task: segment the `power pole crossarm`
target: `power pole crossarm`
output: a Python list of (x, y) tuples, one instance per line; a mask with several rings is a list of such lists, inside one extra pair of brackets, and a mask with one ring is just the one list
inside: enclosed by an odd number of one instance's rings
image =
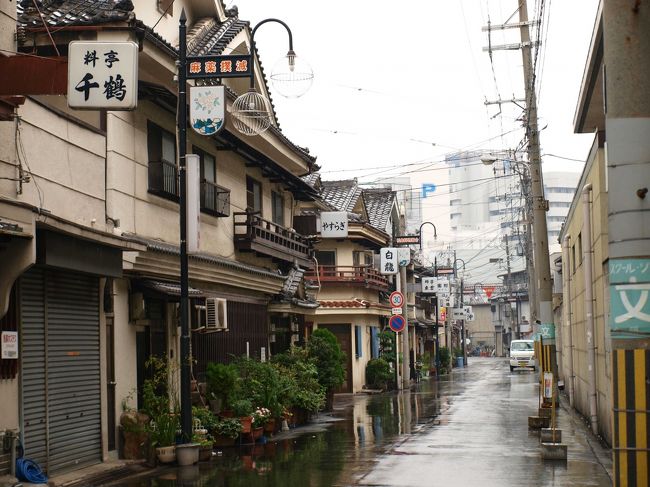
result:
[(493, 25), (491, 24), (482, 27), (482, 32), (488, 32), (494, 30), (502, 30), (516, 28), (520, 28), (526, 26), (532, 26), (541, 24), (539, 20), (534, 20), (532, 21), (522, 22), (502, 24)]

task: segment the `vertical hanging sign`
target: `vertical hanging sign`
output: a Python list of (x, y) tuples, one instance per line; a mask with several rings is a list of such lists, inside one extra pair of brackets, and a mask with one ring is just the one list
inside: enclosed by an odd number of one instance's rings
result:
[(395, 274), (399, 273), (398, 256), (397, 248), (381, 248), (380, 253), (380, 273), (388, 275)]
[(225, 86), (194, 86), (190, 88), (190, 125), (196, 132), (202, 135), (213, 135), (219, 132), (225, 125)]
[(68, 56), (68, 84), (67, 95), (68, 107), (76, 109), (86, 109), (133, 110), (137, 107), (138, 93), (138, 45), (134, 42), (97, 42), (74, 41), (69, 43)]

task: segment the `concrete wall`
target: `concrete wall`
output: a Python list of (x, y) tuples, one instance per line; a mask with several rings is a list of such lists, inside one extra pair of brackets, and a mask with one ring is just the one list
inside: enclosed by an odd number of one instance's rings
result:
[(583, 225), (583, 210), (581, 192), (584, 185), (590, 183), (594, 186), (590, 199), (592, 203), (592, 246), (594, 254), (593, 263), (593, 310), (595, 331), (597, 400), (599, 432), (611, 445), (611, 344), (607, 326), (609, 311), (607, 268), (608, 253), (607, 234), (607, 196), (605, 178), (604, 153), (603, 148), (592, 152), (592, 159), (588, 162), (580, 182), (568, 217), (564, 235), (569, 235), (570, 243), (568, 269), (570, 275), (563, 275), (564, 286), (569, 286), (571, 301), (571, 317), (567, 320), (565, 312), (561, 327), (562, 371), (566, 374), (570, 370), (568, 342), (571, 333), (573, 348), (573, 364), (575, 380), (575, 408), (585, 416), (589, 415), (586, 316), (584, 270), (584, 265), (580, 243), (585, 241), (582, 237)]

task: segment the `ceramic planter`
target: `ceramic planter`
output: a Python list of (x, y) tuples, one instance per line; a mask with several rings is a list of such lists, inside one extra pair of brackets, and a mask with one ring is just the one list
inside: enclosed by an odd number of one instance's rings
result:
[(188, 443), (176, 445), (176, 459), (179, 466), (187, 466), (195, 464), (199, 461), (199, 452), (200, 444), (196, 443)]
[(253, 419), (252, 416), (246, 416), (244, 417), (240, 417), (240, 421), (242, 426), (241, 434), (247, 434), (251, 433), (252, 423)]
[(156, 448), (156, 455), (160, 463), (169, 463), (173, 462), (176, 458), (176, 445), (161, 447)]
[(258, 440), (263, 434), (264, 432), (264, 428), (262, 427), (252, 428), (252, 437), (254, 441)]

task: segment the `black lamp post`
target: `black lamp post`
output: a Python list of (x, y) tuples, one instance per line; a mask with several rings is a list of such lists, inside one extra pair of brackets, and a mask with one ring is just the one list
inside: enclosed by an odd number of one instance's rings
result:
[[(214, 62), (218, 67), (220, 59), (230, 59), (238, 56), (204, 56), (190, 57), (189, 61), (198, 62), (201, 67), (189, 74), (188, 70), (186, 13), (183, 8), (179, 20), (178, 109), (179, 181), (180, 241), (180, 325), (181, 329), (180, 346), (180, 385), (181, 425), (184, 442), (190, 442), (192, 435), (190, 334), (189, 323), (189, 285), (187, 239), (187, 201), (186, 178), (187, 134), (187, 98), (186, 87), (188, 78), (204, 78), (249, 77), (251, 90), (238, 98), (233, 104), (233, 116), (242, 123), (238, 124), (236, 119), (235, 126), (245, 135), (257, 135), (265, 130), (271, 124), (262, 117), (271, 116), (255, 104), (261, 97), (264, 102), (264, 106), (268, 105), (265, 98), (254, 92), (254, 34), (261, 25), (268, 22), (278, 22), (286, 28), (289, 36), (289, 50), (287, 57), (289, 72), (296, 73), (296, 55), (293, 49), (293, 41), (291, 31), (285, 23), (277, 19), (266, 19), (258, 23), (252, 31), (251, 40), (251, 49), (248, 55), (241, 56), (251, 68), (241, 73), (212, 72), (209, 75), (205, 67), (207, 62)], [(314, 75), (309, 67), (309, 72), (299, 71), (300, 78), (296, 79), (293, 75), (277, 78), (286, 83), (297, 81), (308, 81), (307, 90)], [(244, 112), (234, 113), (238, 100), (244, 100)], [(242, 130), (241, 126), (246, 127), (249, 131)]]
[(423, 222), (420, 226), (418, 231), (420, 238), (420, 251), (422, 251), (422, 230), (423, 226), (427, 225), (431, 225), (434, 229), (434, 239), (437, 239), (437, 231), (436, 227), (433, 223), (426, 221), (428, 222)]

